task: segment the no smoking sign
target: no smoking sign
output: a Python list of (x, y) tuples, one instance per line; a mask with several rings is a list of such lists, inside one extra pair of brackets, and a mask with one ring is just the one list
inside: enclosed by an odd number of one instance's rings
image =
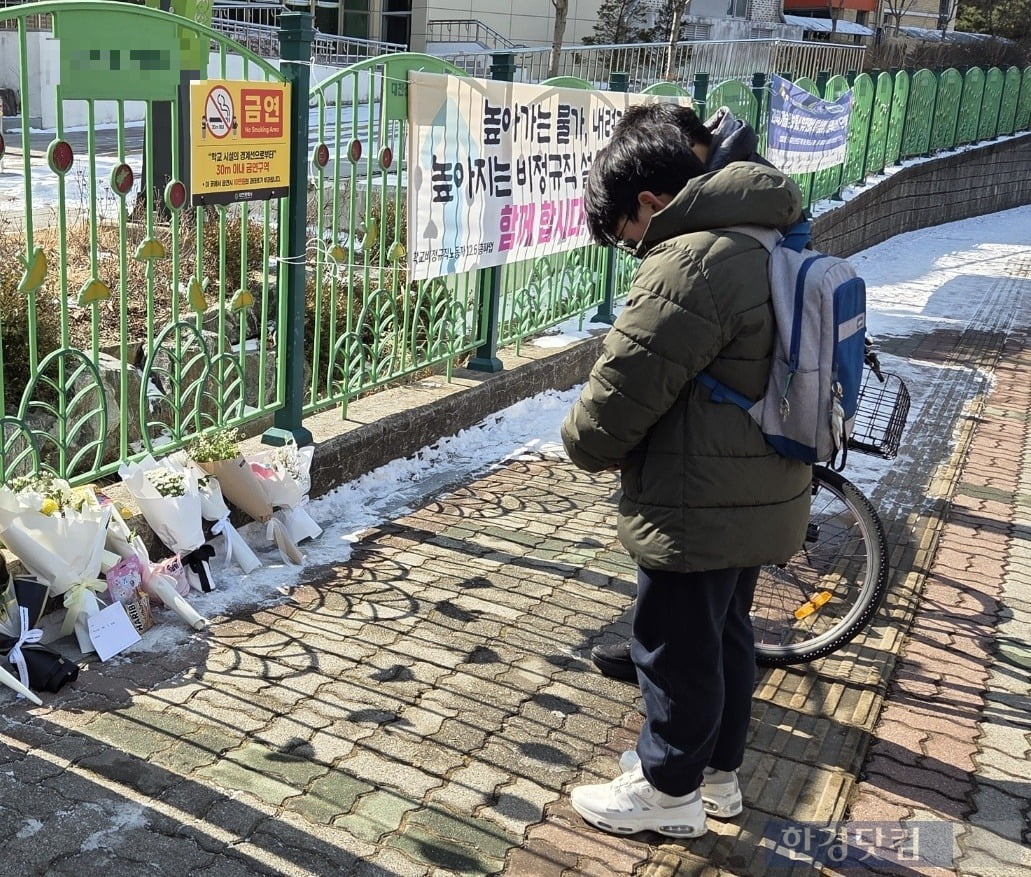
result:
[(228, 90), (220, 85), (211, 89), (206, 98), (204, 113), (204, 126), (209, 134), (216, 139), (221, 139), (227, 136), (235, 126), (235, 116), (232, 96)]

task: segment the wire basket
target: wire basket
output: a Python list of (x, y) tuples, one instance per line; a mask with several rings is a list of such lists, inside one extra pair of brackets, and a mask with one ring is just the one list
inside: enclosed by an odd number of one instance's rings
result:
[(849, 449), (893, 460), (897, 454), (910, 408), (910, 394), (904, 382), (896, 374), (884, 373), (883, 383), (870, 369), (866, 369), (859, 394), (855, 419), (848, 443)]

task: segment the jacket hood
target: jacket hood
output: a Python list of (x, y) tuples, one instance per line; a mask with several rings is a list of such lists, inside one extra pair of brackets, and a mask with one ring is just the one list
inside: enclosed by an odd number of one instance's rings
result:
[(792, 179), (772, 167), (746, 162), (735, 162), (725, 168), (691, 179), (667, 206), (653, 215), (636, 254), (641, 256), (654, 246), (674, 236), (744, 224), (778, 228), (789, 226), (801, 217), (803, 200), (801, 191)]
[(736, 161), (751, 161), (769, 165), (758, 153), (758, 136), (753, 127), (746, 122), (736, 118), (729, 108), (721, 107), (704, 123), (712, 135), (706, 166), (707, 171), (719, 170)]

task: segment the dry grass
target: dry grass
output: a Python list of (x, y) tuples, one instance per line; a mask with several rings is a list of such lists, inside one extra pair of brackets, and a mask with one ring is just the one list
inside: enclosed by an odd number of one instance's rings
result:
[[(68, 347), (90, 350), (96, 337), (99, 349), (116, 354), (123, 335), (123, 306), (126, 338), (131, 350), (171, 322), (177, 298), (180, 318), (194, 316), (184, 290), (195, 273), (209, 280), (209, 307), (221, 277), (225, 277), (228, 297), (242, 285), (242, 275), (257, 300), (266, 270), (264, 242), (266, 233), (263, 211), (256, 205), (250, 210), (246, 231), (246, 269), (242, 264), (243, 222), (240, 208), (185, 210), (176, 225), (154, 221), (149, 235), (146, 222), (132, 218), (124, 224), (101, 218), (93, 232), (87, 203), (70, 204), (67, 209), (63, 230), (55, 214), (34, 224), (33, 245), (45, 251), (49, 265), (45, 283), (28, 298), (17, 291), (24, 272), (25, 236), (20, 224), (0, 213), (0, 320), (2, 324), (4, 395), (9, 408), (19, 400), (29, 378), (28, 329), (34, 303), (38, 359), (62, 346), (60, 301), (66, 300)], [(307, 203), (309, 228), (330, 228), (333, 209), (339, 211), (339, 240), (345, 247), (354, 231), (353, 269), (327, 267), (346, 281), (332, 285), (337, 299), (337, 333), (342, 329), (349, 308), (360, 308), (366, 296), (379, 288), (394, 289), (399, 299), (413, 294), (402, 263), (370, 264), (371, 272), (365, 277), (366, 263), (379, 258), (379, 248), (360, 245), (368, 231), (365, 216), (350, 217), (348, 192), (344, 190), (324, 199), (322, 222), (312, 190)], [(317, 294), (323, 297), (322, 343), (326, 346), (335, 331), (328, 325), (328, 285), (316, 292), (313, 273), (309, 271), (307, 295), (309, 312), (314, 309)], [(109, 299), (87, 306), (78, 305), (79, 291), (96, 277), (113, 292)], [(395, 205), (391, 200), (383, 211), (374, 203), (370, 216), (392, 237), (395, 220)], [(157, 240), (166, 250), (165, 258), (145, 261), (136, 258), (137, 249), (149, 239)], [(119, 212), (109, 192), (108, 201), (98, 205), (97, 216), (116, 216)], [(305, 321), (308, 350), (312, 349), (316, 330), (314, 319)], [(178, 285), (173, 285), (173, 235), (177, 241)], [(278, 252), (278, 231), (272, 226), (269, 254)], [(197, 215), (203, 230), (198, 272)], [(375, 345), (368, 326), (362, 328), (363, 343)], [(399, 240), (405, 237), (403, 204)]]

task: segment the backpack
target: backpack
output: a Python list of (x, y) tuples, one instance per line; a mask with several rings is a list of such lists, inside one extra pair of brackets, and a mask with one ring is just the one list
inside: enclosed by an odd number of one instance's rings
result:
[(840, 451), (838, 470), (844, 467), (848, 439), (855, 416), (864, 362), (865, 340), (865, 284), (846, 260), (808, 249), (811, 225), (802, 221), (783, 233), (759, 226), (735, 226), (723, 230), (743, 233), (760, 242), (769, 252), (769, 274), (776, 325), (776, 336), (770, 375), (763, 397), (754, 401), (734, 391), (703, 371), (696, 379), (710, 389), (712, 401), (736, 403), (757, 421), (768, 443), (781, 455), (813, 463), (833, 463)]

